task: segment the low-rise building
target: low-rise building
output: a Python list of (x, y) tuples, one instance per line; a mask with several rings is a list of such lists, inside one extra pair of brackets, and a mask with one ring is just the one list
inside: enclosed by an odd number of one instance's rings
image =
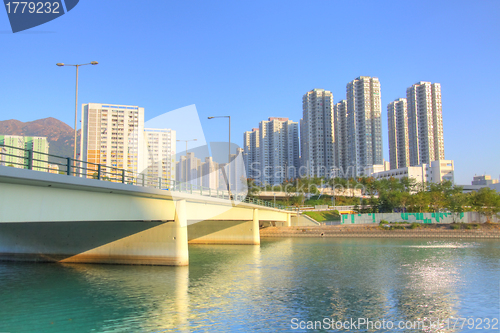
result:
[(454, 183), (454, 160), (437, 160), (432, 162), (429, 164), (424, 164), (416, 166), (405, 167), (401, 168), (378, 172), (373, 172), (371, 176), (378, 179), (387, 179), (394, 178), (398, 179), (407, 178), (413, 178), (419, 183), (439, 183), (443, 181), (450, 181)]
[(500, 193), (500, 183), (494, 183), (496, 184), (492, 184), (488, 185), (488, 187), (495, 190), (499, 193)]
[(474, 176), (471, 185), (479, 185), (488, 186), (490, 185), (499, 183), (499, 180), (493, 179), (492, 180), (491, 175), (481, 175), (479, 176)]

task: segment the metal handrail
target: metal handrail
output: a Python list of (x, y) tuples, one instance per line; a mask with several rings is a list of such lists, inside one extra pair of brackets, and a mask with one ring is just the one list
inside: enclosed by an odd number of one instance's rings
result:
[[(138, 186), (156, 188), (162, 190), (190, 193), (192, 194), (197, 193), (202, 196), (226, 199), (228, 200), (232, 199), (247, 203), (284, 210), (290, 210), (290, 208), (285, 206), (247, 196), (234, 192), (229, 195), (228, 191), (201, 186), (165, 178), (150, 176), (143, 173), (137, 174), (127, 170), (100, 164), (78, 160), (68, 157), (64, 157), (8, 145), (0, 144), (0, 166), (12, 166), (20, 168), (43, 172), (49, 172), (58, 170), (48, 166), (51, 164), (59, 166), (59, 174), (95, 179), (105, 181), (118, 182)], [(7, 148), (15, 149), (21, 152), (23, 156), (8, 154), (3, 151)], [(8, 157), (12, 157), (12, 159), (22, 159), (23, 163), (8, 161)], [(47, 157), (46, 160), (35, 158), (34, 154), (38, 154)], [(59, 162), (48, 162), (48, 157), (59, 159)]]

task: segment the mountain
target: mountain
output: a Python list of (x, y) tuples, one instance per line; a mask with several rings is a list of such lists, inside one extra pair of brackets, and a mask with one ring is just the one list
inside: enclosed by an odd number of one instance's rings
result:
[[(49, 153), (54, 155), (66, 157), (73, 157), (73, 151), (74, 131), (72, 127), (61, 121), (51, 117), (28, 122), (23, 122), (13, 119), (10, 120), (0, 121), (0, 135), (40, 136), (43, 137), (47, 137), (49, 144)], [(81, 129), (77, 133), (77, 142), (80, 142), (80, 137)]]

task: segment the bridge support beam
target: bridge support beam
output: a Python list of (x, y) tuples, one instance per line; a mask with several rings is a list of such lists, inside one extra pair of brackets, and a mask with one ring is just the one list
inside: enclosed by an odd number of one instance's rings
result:
[(188, 238), (189, 244), (219, 244), (252, 245), (259, 245), (260, 241), (259, 224), (258, 209), (253, 209), (253, 216), (252, 220), (207, 220), (195, 223), (188, 226)]
[(175, 202), (175, 213), (173, 222), (167, 222), (121, 239), (58, 261), (73, 263), (100, 263), (123, 264), (159, 265), (178, 266), (184, 266), (189, 264), (188, 252), (186, 200), (179, 200)]

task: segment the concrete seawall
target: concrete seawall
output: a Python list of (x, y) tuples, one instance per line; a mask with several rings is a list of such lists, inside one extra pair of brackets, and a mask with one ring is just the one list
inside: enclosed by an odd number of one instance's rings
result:
[(376, 227), (353, 227), (331, 226), (320, 226), (316, 227), (272, 227), (261, 229), (260, 234), (261, 238), (270, 237), (332, 237), (343, 238), (347, 237), (358, 238), (455, 238), (478, 239), (500, 239), (500, 229), (496, 228), (486, 228), (467, 230), (469, 229), (455, 230), (440, 228), (428, 228), (400, 230), (383, 230)]
[(429, 224), (466, 223), (484, 223), (489, 220), (492, 222), (500, 222), (500, 217), (496, 215), (491, 216), (489, 219), (485, 216), (477, 212), (465, 212), (461, 213), (384, 213), (347, 214), (343, 214), (341, 220), (341, 224), (378, 224), (383, 220), (390, 222), (402, 222), (411, 223), (413, 222)]

